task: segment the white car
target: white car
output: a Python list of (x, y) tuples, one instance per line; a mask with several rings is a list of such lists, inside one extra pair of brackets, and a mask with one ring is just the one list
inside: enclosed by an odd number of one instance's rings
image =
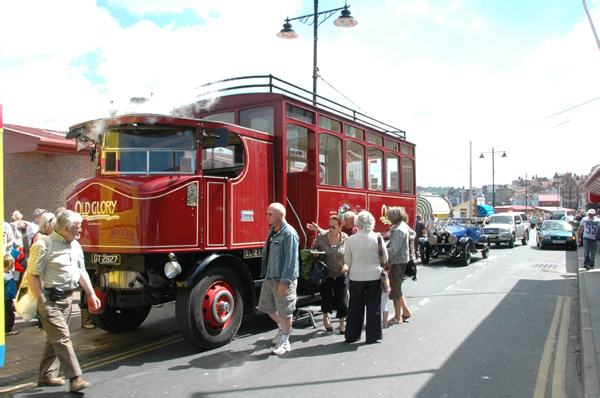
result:
[(502, 243), (507, 243), (509, 247), (513, 248), (516, 240), (521, 240), (523, 245), (527, 245), (529, 239), (530, 227), (530, 223), (525, 213), (509, 212), (505, 213), (495, 214), (488, 217), (488, 221), (484, 229), (484, 234), (490, 238), (490, 242), (500, 245)]

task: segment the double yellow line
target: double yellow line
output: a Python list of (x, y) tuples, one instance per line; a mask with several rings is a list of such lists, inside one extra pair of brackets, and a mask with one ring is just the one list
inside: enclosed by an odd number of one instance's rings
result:
[(87, 371), (95, 369), (102, 366), (129, 358), (173, 344), (183, 341), (182, 337), (178, 335), (174, 335), (165, 339), (161, 339), (157, 341), (150, 342), (116, 354), (108, 356), (104, 356), (95, 360), (87, 361), (81, 365), (83, 371)]
[(555, 358), (552, 374), (552, 396), (558, 398), (566, 396), (565, 385), (567, 354), (568, 332), (570, 321), (570, 316), (571, 298), (560, 296), (557, 301), (553, 318), (546, 340), (539, 368), (534, 394), (534, 398), (541, 398), (545, 397), (547, 387), (551, 369), (553, 354)]
[[(82, 372), (88, 371), (116, 362), (167, 346), (181, 342), (183, 339), (180, 335), (176, 334), (166, 338), (136, 346), (128, 350), (117, 353), (112, 355), (99, 357), (99, 358), (81, 363)], [(36, 387), (38, 383), (26, 383), (9, 387), (5, 389), (0, 389), (0, 394), (12, 393), (12, 394), (29, 390)]]

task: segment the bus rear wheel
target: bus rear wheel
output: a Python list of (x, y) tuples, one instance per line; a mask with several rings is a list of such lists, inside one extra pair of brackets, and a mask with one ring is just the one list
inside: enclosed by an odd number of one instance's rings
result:
[(230, 270), (223, 266), (216, 266), (208, 271), (195, 286), (178, 291), (176, 306), (176, 317), (181, 334), (187, 342), (197, 347), (205, 349), (212, 349), (228, 344), (236, 334), (241, 324), (243, 312), (243, 300), (241, 284), (238, 277)]
[(151, 306), (146, 306), (127, 308), (118, 308), (107, 305), (104, 311), (99, 314), (90, 313), (90, 319), (94, 325), (95, 325), (106, 331), (114, 333), (120, 333), (135, 329), (143, 323), (147, 317), (151, 309)]

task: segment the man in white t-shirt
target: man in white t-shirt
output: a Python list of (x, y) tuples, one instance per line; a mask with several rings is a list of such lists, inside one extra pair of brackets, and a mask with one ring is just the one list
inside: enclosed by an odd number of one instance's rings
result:
[(578, 243), (583, 242), (584, 250), (584, 267), (589, 270), (595, 268), (595, 259), (598, 248), (598, 242), (596, 237), (600, 228), (600, 219), (596, 218), (596, 212), (594, 209), (590, 209), (587, 214), (589, 215), (582, 220), (577, 231)]
[(43, 214), (46, 213), (46, 210), (38, 208), (34, 210), (33, 217), (33, 221), (27, 225), (26, 234), (29, 244), (29, 246), (31, 246), (33, 238), (38, 231), (39, 229), (39, 222)]
[(439, 221), (432, 212), (430, 215), (430, 219), (427, 221), (426, 226), (426, 236), (431, 236), (433, 233), (438, 231), (439, 225)]

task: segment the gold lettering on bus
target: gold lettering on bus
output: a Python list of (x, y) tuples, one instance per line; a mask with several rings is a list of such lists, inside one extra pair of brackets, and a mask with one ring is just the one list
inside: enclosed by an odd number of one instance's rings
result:
[(91, 221), (92, 220), (107, 220), (118, 219), (121, 217), (114, 214), (117, 205), (117, 201), (100, 201), (86, 202), (76, 201), (74, 211), (78, 213), (82, 216), (83, 220)]

